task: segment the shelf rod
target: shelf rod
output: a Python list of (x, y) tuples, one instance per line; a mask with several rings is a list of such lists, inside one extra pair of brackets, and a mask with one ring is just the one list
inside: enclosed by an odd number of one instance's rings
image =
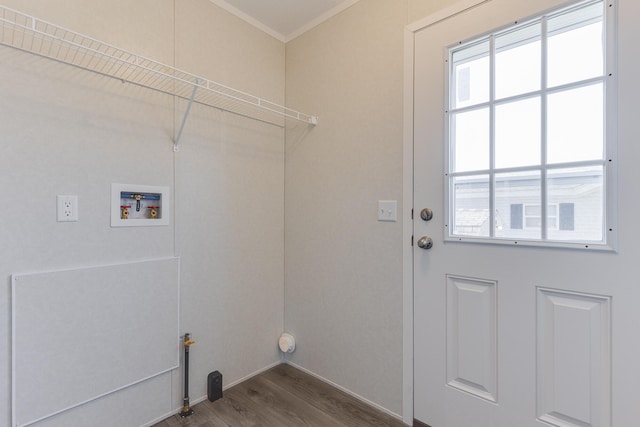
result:
[[(168, 90), (163, 86), (156, 84), (157, 80), (166, 78), (184, 89), (193, 85), (193, 90), (189, 106), (194, 102), (242, 115), (253, 119), (280, 126), (255, 114), (250, 115), (236, 108), (245, 105), (285, 118), (290, 118), (315, 126), (318, 122), (318, 117), (301, 113), (291, 109), (176, 68), (102, 42), (4, 6), (0, 4), (0, 44), (100, 74), (182, 98), (187, 98), (179, 89)], [(225, 99), (235, 104), (231, 110), (219, 99)], [(186, 120), (186, 114), (181, 127), (181, 130)], [(198, 85), (203, 91), (197, 91)], [(180, 138), (177, 136), (175, 146)]]
[(199, 78), (196, 78), (195, 84), (194, 84), (192, 93), (184, 115), (182, 121), (180, 128), (174, 142), (173, 149), (174, 153), (179, 151), (179, 142), (181, 138), (187, 118), (189, 114), (195, 97), (199, 82)]

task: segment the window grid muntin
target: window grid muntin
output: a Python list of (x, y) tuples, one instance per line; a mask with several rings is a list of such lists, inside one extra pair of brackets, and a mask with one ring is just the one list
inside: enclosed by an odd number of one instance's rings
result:
[(491, 34), (489, 38), (490, 44), (490, 53), (489, 76), (490, 80), (489, 87), (489, 116), (490, 124), (489, 149), (490, 157), (489, 164), (490, 166), (489, 177), (489, 239), (495, 238), (495, 226), (496, 222), (495, 215), (496, 204), (495, 193), (495, 159), (496, 155), (495, 148), (496, 124), (495, 103), (496, 86), (495, 79), (496, 74), (495, 67), (495, 36)]
[[(467, 44), (460, 43), (448, 50), (446, 63), (448, 64), (447, 104), (445, 114), (448, 125), (446, 133), (449, 149), (447, 150), (445, 175), (447, 184), (446, 197), (448, 214), (446, 227), (448, 239), (470, 241), (477, 240), (487, 242), (486, 238), (454, 234), (455, 202), (452, 185), (456, 177), (489, 174), (490, 198), (490, 234), (488, 242), (497, 242), (501, 241), (514, 242), (513, 238), (496, 237), (495, 219), (495, 178), (497, 174), (520, 171), (539, 172), (541, 177), (542, 233), (541, 238), (529, 241), (534, 244), (560, 243), (572, 247), (576, 244), (587, 247), (607, 244), (607, 237), (613, 229), (608, 220), (612, 213), (612, 208), (608, 201), (611, 196), (610, 170), (611, 156), (607, 141), (612, 135), (610, 120), (607, 115), (612, 109), (607, 80), (613, 74), (608, 70), (612, 62), (610, 48), (613, 41), (608, 29), (612, 16), (607, 10), (607, 6), (611, 9), (614, 0), (607, 2), (599, 0), (591, 0), (569, 6), (549, 14), (521, 23), (517, 27), (533, 25), (537, 22), (541, 22), (541, 89), (495, 100), (495, 37), (508, 32), (517, 30), (511, 28), (493, 33), (473, 40)], [(590, 161), (583, 161), (556, 163), (549, 165), (547, 161), (547, 95), (587, 86), (601, 83), (604, 91), (603, 102), (603, 158)], [(565, 168), (578, 168), (584, 166), (602, 166), (603, 174), (603, 203), (602, 240), (579, 242), (549, 239), (547, 235), (547, 204), (548, 198), (547, 171)], [(558, 85), (552, 88), (547, 87), (548, 73), (547, 53), (549, 36), (547, 23), (549, 19), (595, 5), (601, 4), (602, 15), (589, 21), (575, 23), (573, 27), (583, 25), (587, 22), (601, 22), (606, 44), (603, 48), (603, 75)], [(540, 96), (541, 102), (541, 157), (539, 166), (529, 166), (495, 169), (495, 107), (501, 104), (528, 98)], [(451, 118), (453, 114), (488, 107), (490, 112), (490, 169), (455, 172), (453, 162), (454, 156), (452, 140)], [(454, 53), (469, 46), (490, 42), (490, 101), (469, 105), (459, 108), (449, 108), (455, 104), (451, 98), (456, 93), (450, 90), (451, 84), (455, 79), (452, 74), (458, 64), (453, 61)]]
[(541, 88), (542, 92), (541, 97), (541, 144), (540, 163), (542, 167), (541, 176), (541, 241), (548, 241), (548, 226), (547, 222), (548, 214), (547, 210), (548, 206), (548, 180), (547, 167), (548, 129), (547, 125), (548, 103), (548, 24), (547, 17), (543, 16), (541, 22)]

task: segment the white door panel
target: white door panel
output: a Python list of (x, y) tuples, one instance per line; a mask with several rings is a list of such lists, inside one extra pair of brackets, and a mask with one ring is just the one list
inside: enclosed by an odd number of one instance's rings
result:
[(446, 281), (447, 317), (445, 322), (447, 342), (446, 352), (447, 356), (447, 374), (446, 383), (450, 386), (487, 400), (491, 402), (497, 402), (497, 335), (496, 324), (497, 283), (493, 281), (481, 280), (455, 276), (447, 276)]
[(611, 369), (610, 356), (611, 342), (610, 307), (611, 297), (587, 295), (544, 289), (537, 289), (537, 379), (538, 389), (537, 414), (539, 418), (553, 424), (561, 424), (569, 415), (577, 426), (579, 421), (586, 421), (592, 425), (607, 425), (610, 418), (610, 375)]
[[(567, 2), (556, 1), (492, 0), (415, 32), (414, 63), (414, 237), (431, 236), (434, 244), (428, 251), (414, 247), (414, 418), (433, 427), (528, 427), (555, 426), (632, 427), (640, 424), (640, 405), (637, 401), (637, 386), (640, 382), (640, 334), (640, 281), (635, 266), (640, 263), (640, 199), (636, 189), (640, 180), (640, 135), (638, 118), (640, 62), (638, 58), (640, 7), (635, 0), (619, 0), (611, 6), (618, 9), (619, 16), (619, 159), (612, 159), (618, 170), (618, 252), (592, 252), (570, 249), (445, 242), (444, 199), (445, 47)], [(428, 222), (419, 218), (421, 208), (432, 208), (435, 216)]]

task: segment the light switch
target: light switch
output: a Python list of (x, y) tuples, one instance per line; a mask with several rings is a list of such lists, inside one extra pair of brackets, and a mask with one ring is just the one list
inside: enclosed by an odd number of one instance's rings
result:
[(397, 200), (378, 200), (378, 221), (390, 221), (394, 222), (397, 221)]

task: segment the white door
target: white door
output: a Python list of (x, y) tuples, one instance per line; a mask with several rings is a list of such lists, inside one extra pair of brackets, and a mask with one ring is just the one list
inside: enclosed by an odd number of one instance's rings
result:
[[(639, 84), (640, 4), (637, 0), (609, 1), (605, 5), (618, 13), (618, 68), (606, 71), (618, 74), (619, 94), (612, 111), (617, 108), (618, 154), (609, 159), (618, 181), (614, 223), (618, 238), (616, 251), (524, 245), (483, 243), (445, 240), (449, 221), (445, 217), (445, 99), (446, 48), (567, 2), (556, 0), (492, 0), (414, 31), (414, 217), (413, 224), (416, 243), (422, 236), (431, 236), (434, 245), (429, 249), (413, 248), (414, 278), (414, 417), (432, 427), (505, 427), (562, 426), (627, 427), (640, 426), (640, 279), (637, 273), (640, 262), (640, 201), (637, 190), (640, 180)], [(504, 215), (491, 217), (498, 228), (514, 220)], [(432, 208), (433, 220), (421, 220), (421, 209)]]

